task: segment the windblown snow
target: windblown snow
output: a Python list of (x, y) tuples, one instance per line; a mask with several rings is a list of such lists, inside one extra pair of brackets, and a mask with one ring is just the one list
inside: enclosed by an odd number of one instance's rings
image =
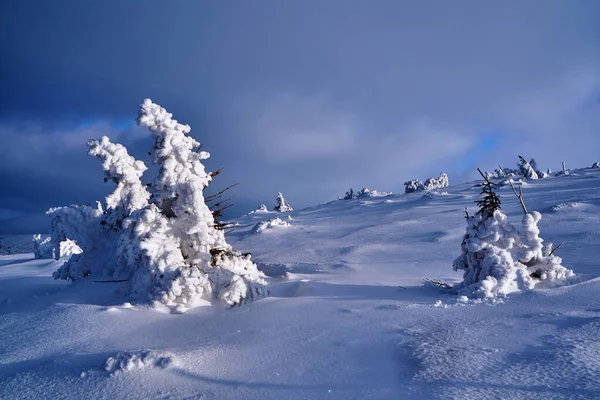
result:
[[(338, 201), (288, 213), (290, 226), (274, 221), (273, 214), (257, 212), (236, 219), (236, 230), (226, 238), (234, 249), (249, 253), (269, 282), (270, 296), (235, 307), (196, 307), (182, 314), (163, 312), (142, 303), (130, 305), (127, 282), (61, 281), (51, 276), (65, 261), (34, 258), (32, 238), (0, 237), (3, 253), (0, 260), (0, 399), (487, 399), (600, 399), (600, 260), (600, 168), (590, 168), (526, 182), (522, 189), (530, 213), (525, 216), (509, 185), (498, 188), (503, 210), (485, 228), (465, 220), (465, 206), (474, 214), (481, 187), (474, 182), (444, 187), (444, 193), (406, 194)], [(462, 243), (470, 228), (470, 249), (488, 249), (491, 259), (520, 268), (500, 270), (493, 283), (467, 282), (459, 293), (422, 282), (429, 277), (455, 286), (465, 281), (465, 269), (453, 270), (453, 262), (463, 254)], [(247, 286), (242, 280), (245, 260), (228, 267), (228, 292), (237, 298)], [(90, 206), (65, 217), (86, 220), (100, 211)], [(546, 244), (565, 243), (550, 255)], [(103, 151), (117, 154), (121, 149), (104, 144)], [(170, 251), (168, 236), (155, 238)], [(130, 201), (132, 209), (139, 207), (136, 195)], [(255, 226), (271, 226), (258, 235)], [(129, 163), (128, 171), (142, 168)], [(88, 243), (78, 243), (85, 253)], [(509, 274), (521, 274), (521, 281)]]

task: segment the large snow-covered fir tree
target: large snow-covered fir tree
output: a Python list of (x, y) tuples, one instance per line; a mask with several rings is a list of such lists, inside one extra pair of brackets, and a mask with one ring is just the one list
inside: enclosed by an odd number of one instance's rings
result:
[(103, 207), (99, 202), (96, 208), (75, 205), (50, 210), (52, 240), (56, 244), (66, 239), (74, 239), (84, 252), (72, 256), (53, 276), (58, 279), (80, 280), (89, 277), (98, 281), (127, 281), (133, 297), (142, 302), (158, 302), (179, 311), (220, 300), (231, 306), (267, 293), (265, 277), (247, 255), (234, 251), (226, 241), (222, 230), (216, 229), (213, 214), (205, 203), (203, 192), (213, 177), (206, 172), (201, 160), (208, 158), (210, 154), (198, 150), (200, 144), (188, 134), (191, 127), (179, 123), (163, 108), (147, 99), (141, 105), (138, 124), (148, 128), (152, 133), (153, 141), (152, 154), (159, 169), (158, 175), (150, 185), (150, 190), (140, 181), (146, 166), (129, 155), (125, 147), (111, 142), (107, 137), (88, 142), (89, 154), (102, 160), (106, 181), (112, 181), (118, 186), (106, 199)]
[(278, 192), (278, 194), (276, 198), (276, 203), (274, 207), (274, 210), (278, 212), (286, 212), (293, 211), (293, 209), (286, 200), (281, 192)]
[(539, 284), (558, 285), (566, 283), (575, 276), (572, 270), (563, 267), (561, 258), (553, 254), (554, 250), (551, 243), (544, 246), (539, 234), (538, 224), (542, 215), (535, 211), (524, 214), (521, 232), (511, 225), (506, 215), (500, 210), (501, 203), (495, 192), (495, 184), (484, 176), (484, 185), (482, 190), (483, 198), (477, 201), (480, 209), (474, 217), (467, 214), (467, 228), (461, 246), (462, 253), (453, 263), (454, 270), (463, 270), (463, 281), (451, 288), (457, 293), (472, 298), (495, 299), (516, 291), (531, 289)]

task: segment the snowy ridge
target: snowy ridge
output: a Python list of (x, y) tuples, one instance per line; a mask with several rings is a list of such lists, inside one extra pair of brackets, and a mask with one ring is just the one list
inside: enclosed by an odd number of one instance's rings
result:
[[(291, 212), (294, 229), (272, 229), (266, 234), (255, 234), (252, 228), (266, 217), (259, 213), (240, 217), (235, 231), (227, 239), (236, 250), (250, 252), (269, 282), (271, 296), (251, 304), (226, 310), (219, 308), (196, 308), (184, 314), (162, 313), (146, 306), (126, 304), (124, 283), (86, 282), (78, 286), (50, 279), (56, 262), (34, 259), (32, 254), (0, 256), (0, 398), (119, 398), (296, 399), (319, 398), (346, 399), (591, 399), (600, 397), (600, 307), (598, 300), (600, 277), (597, 249), (600, 238), (600, 214), (594, 211), (600, 204), (600, 169), (574, 170), (570, 175), (533, 180), (522, 190), (531, 216), (523, 223), (523, 212), (509, 186), (499, 188), (503, 214), (523, 238), (536, 227), (545, 244), (566, 242), (554, 253), (581, 281), (570, 285), (508, 293), (497, 303), (467, 301), (441, 288), (423, 285), (423, 279), (434, 278), (453, 284), (463, 281), (462, 271), (453, 271), (452, 261), (461, 255), (461, 243), (465, 230), (464, 206), (474, 215), (480, 188), (473, 182), (443, 188), (445, 195), (419, 196), (399, 194), (368, 201), (339, 201)], [(113, 377), (105, 369), (108, 359), (119, 372)], [(164, 369), (158, 361), (163, 357), (176, 361)], [(536, 255), (542, 243), (527, 243)], [(243, 274), (245, 262), (235, 266), (236, 274)], [(233, 278), (229, 280), (233, 292), (240, 289)], [(513, 257), (525, 261), (525, 255), (515, 251)], [(534, 209), (542, 212), (542, 219), (536, 220)], [(563, 207), (571, 203), (586, 206)]]

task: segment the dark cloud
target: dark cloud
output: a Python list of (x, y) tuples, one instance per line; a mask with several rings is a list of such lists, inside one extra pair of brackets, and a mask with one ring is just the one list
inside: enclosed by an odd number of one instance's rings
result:
[(132, 153), (143, 157), (149, 144), (138, 129), (127, 128), (123, 121), (133, 120), (138, 102), (148, 96), (174, 113), (177, 119), (192, 126), (192, 133), (212, 154), (208, 168), (226, 167), (216, 186), (238, 182), (235, 214), (262, 203), (272, 204), (277, 191), (283, 191), (296, 208), (341, 196), (349, 186), (401, 191), (404, 180), (438, 175), (444, 169), (454, 181), (472, 178), (474, 166), (493, 169), (496, 164), (513, 165), (517, 153), (537, 158), (540, 165), (556, 169), (564, 159), (574, 166), (598, 162), (600, 111), (600, 3), (594, 0), (529, 2), (513, 1), (404, 2), (392, 1), (367, 2), (347, 0), (288, 2), (261, 0), (256, 2), (72, 1), (4, 1), (0, 5), (0, 153), (0, 174), (5, 183), (0, 202), (7, 215), (37, 212), (51, 205), (93, 201), (111, 189), (98, 183), (103, 175), (97, 162), (85, 155), (85, 140), (106, 134), (128, 144)]

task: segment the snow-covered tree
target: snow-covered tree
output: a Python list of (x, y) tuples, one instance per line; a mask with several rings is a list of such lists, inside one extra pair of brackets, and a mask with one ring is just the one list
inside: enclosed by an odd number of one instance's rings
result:
[(600, 168), (600, 162), (595, 162), (592, 166), (591, 168)]
[(425, 189), (422, 182), (421, 181), (417, 179), (413, 179), (404, 183), (405, 187), (405, 192), (406, 194), (411, 193), (423, 191)]
[(346, 200), (350, 200), (357, 199), (358, 197), (358, 195), (351, 187), (346, 193), (344, 197), (340, 199)]
[(448, 176), (447, 174), (442, 172), (438, 178), (429, 178), (424, 182), (423, 186), (425, 190), (432, 190), (437, 189), (444, 188), (449, 186), (449, 181)]
[[(518, 165), (520, 173), (524, 178), (529, 179), (538, 179), (538, 175), (534, 167), (529, 163), (526, 159), (519, 155), (519, 161)], [(534, 161), (535, 162), (536, 161), (532, 159), (532, 161)]]
[(88, 142), (89, 154), (102, 160), (106, 181), (112, 181), (118, 186), (106, 199), (104, 207), (70, 206), (49, 210), (52, 221), (51, 235), (55, 243), (67, 238), (75, 240), (84, 252), (70, 258), (54, 275), (57, 279), (79, 280), (89, 276), (96, 280), (118, 280), (128, 282), (133, 297), (140, 301), (158, 302), (179, 311), (220, 300), (232, 305), (266, 294), (266, 281), (248, 255), (234, 251), (226, 241), (222, 230), (216, 229), (213, 214), (205, 203), (203, 191), (212, 179), (200, 161), (209, 157), (208, 153), (198, 151), (199, 143), (188, 135), (191, 127), (179, 123), (163, 108), (146, 98), (141, 106), (138, 124), (152, 131), (154, 161), (159, 167), (159, 173), (150, 186), (150, 193), (140, 181), (146, 166), (130, 156), (122, 145), (112, 143), (106, 137)]
[(476, 216), (467, 216), (467, 229), (461, 245), (461, 254), (453, 263), (454, 270), (463, 270), (463, 281), (453, 286), (452, 290), (457, 293), (472, 298), (495, 299), (516, 291), (531, 289), (539, 285), (555, 286), (568, 283), (574, 278), (574, 272), (561, 265), (562, 260), (555, 254), (551, 243), (544, 246), (537, 227), (542, 215), (536, 211), (523, 215), (521, 232), (509, 223), (507, 216), (500, 210), (500, 202), (496, 194), (494, 184), (484, 177), (485, 183), (482, 192), (484, 199), (477, 201), (480, 208)]
[(293, 211), (293, 209), (286, 200), (281, 192), (278, 192), (278, 194), (276, 198), (276, 203), (274, 207), (274, 210), (278, 212), (286, 212)]

